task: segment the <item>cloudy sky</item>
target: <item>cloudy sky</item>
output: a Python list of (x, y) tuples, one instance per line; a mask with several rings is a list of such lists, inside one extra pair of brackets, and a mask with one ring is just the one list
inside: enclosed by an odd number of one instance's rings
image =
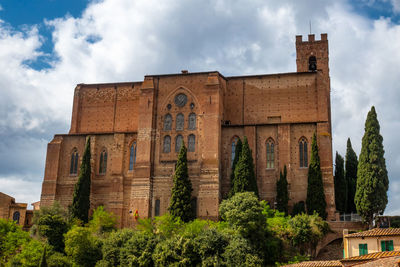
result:
[(56, 133), (67, 133), (69, 129), (74, 88), (77, 83), (89, 83), (135, 81), (142, 80), (145, 74), (176, 73), (183, 69), (194, 71), (217, 70), (227, 76), (232, 75), (295, 72), (295, 34), (307, 35), (310, 30), (310, 22), (318, 40), (320, 33), (328, 33), (330, 56), (330, 69), (332, 93), (333, 149), (344, 155), (347, 137), (351, 138), (355, 151), (359, 155), (366, 115), (372, 105), (376, 107), (384, 139), (385, 155), (390, 181), (388, 214), (400, 214), (400, 170), (400, 142), (396, 142), (400, 129), (400, 117), (398, 109), (400, 102), (400, 0), (304, 0), (300, 1), (248, 0), (106, 0), (102, 1), (74, 0), (69, 1), (55, 0), (0, 0), (0, 191), (14, 196), (17, 201), (31, 203), (40, 199), (41, 184), (43, 177), (47, 144)]

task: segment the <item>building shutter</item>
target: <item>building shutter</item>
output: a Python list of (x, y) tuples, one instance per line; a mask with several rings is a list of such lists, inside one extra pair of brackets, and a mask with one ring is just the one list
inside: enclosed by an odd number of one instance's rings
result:
[(381, 251), (386, 251), (386, 242), (385, 241), (381, 241)]
[(393, 251), (394, 250), (393, 245), (393, 240), (389, 240), (391, 241), (388, 241), (388, 249), (386, 250), (390, 251)]
[(363, 254), (364, 252), (364, 244), (359, 244), (359, 256), (365, 255)]

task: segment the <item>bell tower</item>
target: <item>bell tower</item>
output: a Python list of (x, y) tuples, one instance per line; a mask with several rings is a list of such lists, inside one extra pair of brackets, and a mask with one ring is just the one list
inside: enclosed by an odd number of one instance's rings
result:
[(322, 73), (324, 77), (329, 78), (329, 58), (328, 43), (327, 34), (321, 34), (321, 40), (315, 40), (315, 35), (313, 34), (308, 35), (308, 41), (303, 41), (301, 35), (296, 36), (296, 54), (297, 72), (313, 72), (317, 71)]

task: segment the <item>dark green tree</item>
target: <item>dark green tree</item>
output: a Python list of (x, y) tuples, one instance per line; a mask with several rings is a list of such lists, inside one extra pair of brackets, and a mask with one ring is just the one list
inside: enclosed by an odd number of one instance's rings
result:
[(169, 211), (173, 217), (178, 218), (185, 222), (189, 222), (195, 218), (195, 214), (191, 202), (192, 184), (188, 176), (187, 155), (187, 150), (183, 142), (178, 156), (175, 172), (173, 179), (173, 183), (172, 194), (169, 208)]
[(240, 138), (238, 138), (238, 140), (235, 146), (235, 156), (233, 160), (232, 166), (231, 177), (230, 175), (231, 182), (231, 186), (229, 194), (229, 197), (232, 197), (236, 192), (234, 191), (235, 177), (235, 169), (239, 160), (242, 150), (242, 142)]
[(74, 187), (73, 200), (72, 204), (70, 207), (71, 216), (82, 221), (86, 224), (88, 221), (88, 216), (90, 205), (90, 197), (91, 175), (91, 168), (90, 161), (91, 157), (90, 148), (90, 138), (87, 139), (80, 169), (79, 176), (78, 180)]
[(354, 199), (355, 197), (357, 182), (357, 175), (358, 161), (357, 156), (352, 147), (351, 143), (350, 138), (348, 138), (347, 143), (347, 147), (345, 159), (345, 179), (347, 183), (347, 203), (346, 212), (351, 213), (355, 213), (357, 212)]
[(287, 169), (285, 164), (284, 166), (283, 173), (281, 170), (280, 174), (280, 178), (277, 182), (277, 199), (276, 197), (277, 205), (277, 209), (282, 212), (285, 212), (285, 214), (288, 214), (288, 207), (289, 195), (288, 190), (287, 173)]
[(254, 169), (254, 165), (252, 155), (252, 153), (247, 140), (247, 138), (245, 135), (241, 153), (239, 159), (235, 168), (235, 176), (234, 180), (233, 189), (234, 194), (240, 192), (247, 192), (245, 191), (254, 192), (258, 198), (258, 189), (257, 182)]
[(40, 267), (47, 267), (48, 265), (47, 266), (46, 255), (46, 247), (45, 247), (42, 254), (41, 260), (39, 266)]
[(320, 157), (319, 157), (317, 141), (316, 133), (315, 132), (312, 141), (311, 158), (308, 170), (308, 182), (307, 193), (306, 206), (308, 214), (313, 214), (315, 210), (321, 218), (326, 219), (327, 214), (326, 213), (326, 202), (325, 197), (322, 177), (322, 173), (320, 167)]
[(345, 180), (344, 169), (344, 160), (342, 156), (337, 152), (336, 151), (335, 166), (334, 184), (335, 192), (335, 198), (336, 210), (342, 213), (346, 212), (347, 204), (347, 181)]
[(357, 180), (357, 188), (355, 198), (355, 202), (358, 214), (362, 217), (364, 221), (369, 223), (370, 227), (372, 226), (372, 222), (377, 215), (383, 214), (388, 201), (387, 196), (387, 192), (389, 184), (387, 171), (384, 156), (383, 139), (380, 133), (380, 127), (374, 106), (373, 105), (367, 116), (365, 124), (365, 132), (362, 141), (362, 146), (358, 165)]

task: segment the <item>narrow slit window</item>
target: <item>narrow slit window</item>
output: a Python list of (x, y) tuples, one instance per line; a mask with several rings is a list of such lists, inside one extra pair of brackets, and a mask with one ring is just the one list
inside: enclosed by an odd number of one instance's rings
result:
[(233, 162), (235, 158), (236, 152), (236, 144), (238, 139), (239, 138), (235, 137), (231, 144), (231, 167), (233, 166)]
[(72, 175), (76, 175), (78, 172), (78, 165), (79, 155), (77, 149), (74, 149), (71, 155), (70, 170), (70, 174)]
[(304, 138), (302, 138), (299, 143), (299, 152), (300, 166), (301, 168), (305, 168), (308, 167), (308, 157), (307, 140)]

